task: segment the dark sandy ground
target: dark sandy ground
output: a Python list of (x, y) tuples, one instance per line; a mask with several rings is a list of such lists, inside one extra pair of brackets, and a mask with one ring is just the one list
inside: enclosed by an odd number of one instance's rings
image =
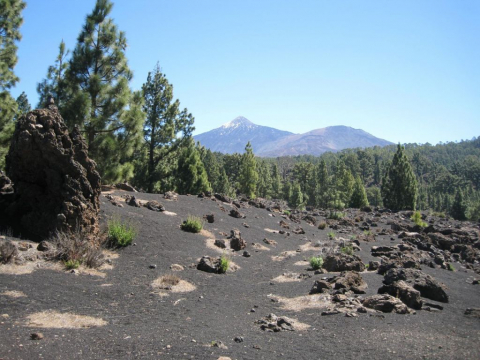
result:
[[(137, 194), (139, 200), (158, 200), (173, 215), (130, 206), (114, 207), (101, 195), (103, 219), (118, 216), (135, 224), (139, 232), (134, 244), (118, 251), (120, 256), (112, 259), (113, 269), (102, 270), (103, 274), (74, 274), (63, 270), (39, 269), (29, 274), (17, 275), (0, 271), (0, 359), (217, 359), (223, 357), (237, 359), (480, 359), (480, 319), (463, 315), (467, 308), (480, 307), (480, 285), (472, 285), (474, 273), (455, 263), (456, 272), (422, 266), (424, 271), (446, 285), (450, 301), (442, 311), (432, 312), (419, 310), (415, 314), (369, 313), (350, 318), (342, 314), (322, 316), (324, 308), (314, 307), (299, 310), (285, 309), (277, 299), (307, 296), (315, 280), (332, 274), (314, 274), (305, 261), (318, 250), (304, 245), (326, 240), (330, 229), (320, 230), (301, 221), (306, 234), (288, 236), (279, 234), (281, 216), (255, 207), (240, 210), (247, 215), (246, 219), (231, 218), (220, 206), (230, 211), (231, 205), (192, 196), (179, 196), (177, 201), (166, 201), (161, 195)], [(220, 232), (230, 233), (233, 228), (239, 229), (248, 244), (249, 258), (241, 256), (243, 251), (229, 255), (239, 269), (223, 274), (210, 274), (197, 270), (195, 266), (202, 255), (220, 256), (223, 251), (207, 246), (207, 238), (226, 239)], [(255, 321), (271, 313), (295, 319), (310, 326), (303, 331), (264, 332)], [(161, 276), (173, 273), (193, 286), (188, 292), (160, 291), (151, 284)], [(211, 213), (215, 214), (215, 223), (206, 223), (203, 235), (180, 231), (180, 224), (190, 215), (202, 216)], [(398, 244), (402, 239), (385, 235), (376, 237), (376, 242), (362, 242), (358, 254), (365, 263), (374, 259), (370, 253), (371, 246)], [(92, 317), (95, 322), (84, 328), (64, 328), (73, 321), (62, 322), (50, 311)], [(384, 278), (374, 272), (363, 272), (363, 276), (369, 287), (366, 296), (376, 294)], [(310, 278), (294, 282), (280, 282), (271, 280), (287, 272), (306, 273)], [(46, 312), (46, 324), (28, 317), (38, 312)], [(31, 332), (41, 332), (45, 338), (36, 341), (30, 339)], [(362, 231), (357, 229), (348, 234), (337, 233), (337, 237), (347, 238)], [(186, 269), (174, 273), (171, 264), (181, 264)], [(276, 241), (276, 247), (263, 243), (264, 237)], [(254, 250), (252, 242), (269, 249)], [(290, 257), (278, 256), (290, 250)], [(378, 226), (387, 227), (386, 218)], [(233, 341), (237, 337), (243, 337), (243, 342)], [(224, 347), (211, 346), (222, 342)], [(297, 300), (295, 304), (299, 307), (303, 301)]]

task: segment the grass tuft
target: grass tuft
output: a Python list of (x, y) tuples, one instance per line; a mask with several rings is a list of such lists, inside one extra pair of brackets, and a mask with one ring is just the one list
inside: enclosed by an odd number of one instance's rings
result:
[(114, 218), (108, 222), (108, 238), (109, 242), (112, 247), (124, 247), (130, 245), (133, 241), (136, 235), (136, 231), (135, 227), (129, 224), (121, 222), (118, 218)]
[(342, 253), (349, 255), (353, 255), (354, 254), (354, 250), (352, 245), (348, 245), (346, 246), (345, 246), (340, 249)]
[(203, 228), (203, 220), (198, 217), (192, 216), (190, 216), (182, 223), (181, 228), (184, 231), (195, 233), (199, 233)]
[(228, 271), (230, 264), (230, 259), (224, 254), (223, 254), (220, 259), (219, 270), (218, 268), (219, 273), (225, 273)]

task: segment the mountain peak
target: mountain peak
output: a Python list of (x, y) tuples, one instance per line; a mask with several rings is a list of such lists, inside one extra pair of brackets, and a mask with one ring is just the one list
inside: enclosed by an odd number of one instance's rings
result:
[(240, 125), (256, 125), (254, 124), (246, 118), (242, 116), (239, 116), (227, 123), (222, 125), (222, 128), (228, 128), (237, 127)]

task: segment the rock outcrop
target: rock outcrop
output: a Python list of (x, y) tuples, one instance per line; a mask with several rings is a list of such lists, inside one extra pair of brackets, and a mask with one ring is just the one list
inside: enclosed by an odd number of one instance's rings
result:
[(94, 237), (99, 231), (98, 219), (99, 205), (99, 197), (101, 190), (100, 176), (96, 169), (96, 163), (88, 157), (87, 145), (77, 127), (70, 133), (55, 105), (50, 103), (47, 109), (39, 109), (29, 112), (18, 120), (6, 161), (6, 172), (11, 182), (4, 184), (1, 188), (13, 184), (13, 195), (6, 200), (2, 194), (2, 207), (0, 211), (1, 226), (12, 228), (14, 232), (34, 240), (43, 240), (56, 231), (81, 231)]

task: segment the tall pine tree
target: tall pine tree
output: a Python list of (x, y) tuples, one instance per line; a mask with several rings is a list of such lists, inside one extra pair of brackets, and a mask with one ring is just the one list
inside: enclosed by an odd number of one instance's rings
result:
[(188, 138), (187, 144), (181, 149), (178, 161), (178, 167), (176, 171), (176, 188), (179, 194), (199, 194), (202, 192), (210, 191), (211, 187), (202, 161), (201, 161), (199, 153), (192, 138)]
[(350, 207), (355, 208), (361, 208), (368, 205), (368, 200), (364, 185), (360, 176), (356, 176), (355, 183), (353, 189), (352, 195), (350, 201)]
[(49, 95), (53, 96), (55, 100), (55, 103), (59, 109), (60, 113), (64, 114), (64, 105), (68, 97), (67, 90), (67, 84), (65, 76), (68, 66), (67, 58), (70, 53), (69, 50), (66, 50), (64, 41), (62, 40), (59, 46), (59, 52), (54, 65), (49, 66), (47, 73), (47, 77), (37, 84), (37, 92), (39, 95), (39, 102), (36, 108), (41, 108), (45, 106), (45, 103)]
[(10, 95), (9, 89), (16, 85), (18, 78), (13, 71), (17, 61), (17, 47), (16, 43), (21, 40), (21, 35), (19, 29), (23, 22), (22, 11), (26, 6), (24, 2), (20, 0), (0, 0), (0, 169), (4, 168), (6, 155), (14, 128), (14, 120), (17, 110), (17, 103), (14, 98)]
[(124, 180), (132, 175), (133, 166), (130, 162), (134, 150), (140, 144), (142, 123), (144, 118), (141, 110), (142, 100), (140, 93), (132, 93), (129, 87), (129, 82), (132, 77), (125, 55), (127, 44), (125, 33), (120, 31), (109, 16), (113, 6), (111, 0), (97, 0), (92, 13), (87, 16), (70, 61), (66, 75), (68, 98), (61, 110), (67, 123), (70, 127), (75, 124), (79, 125), (86, 138), (89, 149), (89, 154), (97, 163), (99, 171), (104, 181), (109, 182)]
[(248, 142), (245, 148), (245, 153), (242, 155), (240, 165), (239, 180), (240, 191), (248, 197), (251, 198), (256, 198), (256, 188), (258, 180), (258, 174), (257, 170), (256, 161), (250, 142)]
[(159, 179), (159, 171), (165, 174), (164, 170), (170, 166), (180, 148), (189, 141), (193, 130), (194, 117), (190, 114), (186, 108), (180, 112), (180, 103), (178, 99), (173, 102), (173, 87), (168, 81), (157, 63), (153, 71), (148, 74), (147, 81), (142, 86), (145, 103), (144, 110), (147, 115), (143, 126), (144, 130), (144, 138), (146, 143), (148, 155), (147, 169), (147, 186), (148, 192), (153, 192), (156, 183)]
[(394, 156), (392, 161), (388, 167), (384, 177), (382, 180), (382, 185), (381, 189), (384, 206), (393, 210), (415, 210), (417, 189), (417, 184), (414, 173), (402, 146), (398, 143), (397, 151)]

